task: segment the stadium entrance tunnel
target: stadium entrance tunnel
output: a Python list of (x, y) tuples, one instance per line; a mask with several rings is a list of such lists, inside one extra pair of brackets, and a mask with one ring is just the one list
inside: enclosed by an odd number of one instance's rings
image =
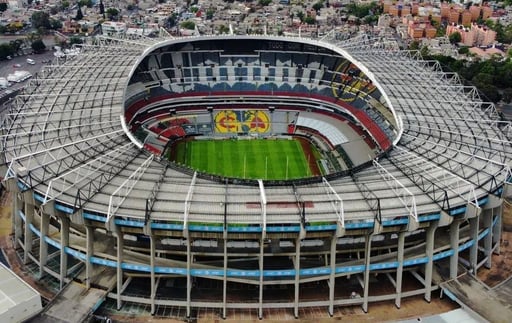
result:
[(243, 39), (227, 37), (169, 40), (152, 46), (138, 61), (131, 71), (129, 83), (126, 89), (123, 122), (125, 130), (132, 141), (172, 166), (187, 172), (196, 172), (211, 179), (240, 182), (262, 180), (275, 184), (344, 176), (366, 168), (376, 158), (384, 154), (398, 142), (401, 132), (401, 122), (378, 83), (361, 63), (354, 60), (340, 48), (316, 41), (301, 39), (267, 38), (252, 36)]

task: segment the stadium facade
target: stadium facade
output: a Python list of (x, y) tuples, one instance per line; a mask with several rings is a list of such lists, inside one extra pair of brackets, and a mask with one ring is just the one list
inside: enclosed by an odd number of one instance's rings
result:
[[(365, 312), (371, 302), (394, 301), (398, 308), (402, 298), (421, 294), (428, 301), (443, 279), (455, 278), (463, 269), (475, 272), (482, 266), (491, 267), (491, 253), (499, 252), (502, 200), (509, 194), (510, 168), (509, 124), (501, 120), (493, 104), (481, 100), (475, 88), (463, 85), (457, 75), (441, 71), (440, 65), (363, 36), (342, 40), (329, 36), (321, 40), (267, 36), (239, 36), (227, 35), (157, 40), (97, 38), (94, 44), (82, 45), (80, 53), (46, 66), (8, 106), (2, 117), (2, 154), (6, 186), (13, 194), (13, 235), (25, 263), (38, 263), (41, 276), (52, 276), (64, 286), (70, 279), (81, 280), (89, 288), (101, 288), (121, 306), (125, 301), (149, 304), (153, 313), (159, 305), (185, 307), (187, 318), (195, 308), (217, 308), (223, 318), (231, 308), (257, 309), (259, 318), (268, 308), (288, 308), (298, 317), (300, 308), (323, 306), (331, 315), (337, 306), (360, 304)], [(168, 162), (162, 155), (172, 139), (195, 135), (220, 136), (266, 136), (285, 135), (300, 130), (326, 145), (330, 158), (322, 176), (272, 181), (222, 177)], [(229, 116), (242, 119), (230, 124), (220, 122)], [(357, 133), (359, 140), (351, 140), (349, 133)]]

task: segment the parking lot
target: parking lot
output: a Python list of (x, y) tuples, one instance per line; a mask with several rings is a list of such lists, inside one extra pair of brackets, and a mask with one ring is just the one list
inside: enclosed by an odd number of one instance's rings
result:
[[(53, 51), (49, 50), (44, 53), (40, 54), (27, 55), (14, 57), (10, 60), (0, 61), (0, 77), (7, 78), (8, 75), (13, 73), (17, 70), (24, 70), (30, 72), (33, 76), (41, 69), (44, 64), (42, 62), (44, 61), (53, 60), (54, 56)], [(0, 90), (0, 97), (4, 94), (6, 90), (14, 90), (25, 86), (28, 80), (23, 82), (17, 83), (12, 83), (10, 87), (7, 89)], [(27, 59), (31, 59), (35, 61), (35, 64), (32, 65), (27, 63)]]

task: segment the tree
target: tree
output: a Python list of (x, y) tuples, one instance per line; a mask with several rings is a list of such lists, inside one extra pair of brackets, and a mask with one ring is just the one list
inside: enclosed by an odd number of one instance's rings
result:
[(2, 12), (6, 11), (8, 7), (7, 4), (8, 3), (0, 3), (0, 12)]
[(38, 39), (33, 42), (31, 46), (34, 52), (36, 53), (40, 53), (46, 50), (46, 46), (42, 40), (40, 39)]
[(70, 5), (69, 1), (65, 0), (63, 2), (62, 0), (61, 7), (63, 9), (65, 9), (69, 8)]
[(105, 15), (105, 11), (103, 2), (104, 1), (100, 0), (99, 8), (100, 14), (104, 16)]
[(166, 22), (167, 28), (171, 28), (175, 26), (176, 26), (177, 19), (177, 15), (176, 13), (172, 13), (167, 19), (167, 24)]
[(21, 49), (22, 43), (23, 45), (23, 40), (21, 39), (14, 39), (16, 40), (11, 40), (9, 43), (10, 46), (13, 54), (18, 54)]
[(75, 18), (76, 21), (79, 21), (83, 19), (83, 17), (84, 17), (80, 6), (78, 6), (77, 12)]
[(219, 24), (218, 30), (219, 34), (229, 34), (229, 28), (226, 26), (222, 24), (220, 26)]
[(70, 37), (69, 41), (69, 45), (72, 46), (75, 44), (82, 44), (83, 42), (84, 41), (80, 38), (75, 36), (71, 36), (73, 37)]
[(316, 21), (314, 17), (308, 16), (304, 18), (304, 22), (309, 25), (312, 25), (316, 23)]
[(273, 1), (271, 0), (258, 0), (258, 4), (262, 6), (267, 6)]
[(50, 23), (49, 14), (45, 12), (41, 11), (37, 11), (32, 14), (31, 18), (32, 26), (37, 29), (41, 27), (46, 28), (50, 28)]
[(410, 50), (414, 51), (419, 49), (419, 47), (420, 43), (416, 40), (414, 40), (410, 43), (409, 47), (409, 51)]
[(93, 4), (92, 0), (80, 0), (78, 3), (79, 6), (81, 7), (85, 6), (89, 8), (92, 8)]
[(465, 46), (461, 47), (460, 47), (458, 51), (459, 54), (467, 55), (469, 52), (469, 47)]
[(300, 12), (297, 12), (296, 17), (297, 15), (297, 19), (298, 17), (302, 23), (304, 20), (305, 15), (304, 14), (302, 11), (298, 11)]
[(315, 5), (314, 3), (312, 7), (315, 11), (319, 11), (322, 7), (323, 9), (324, 4), (323, 1), (320, 1), (316, 2)]
[(193, 21), (189, 20), (185, 21), (180, 24), (181, 27), (185, 29), (194, 30), (195, 28), (195, 23)]
[(206, 15), (206, 19), (209, 20), (213, 19), (213, 16), (215, 11), (213, 9), (209, 8), (208, 10), (207, 8)]
[(459, 43), (462, 39), (461, 34), (459, 32), (455, 31), (449, 35), (449, 39), (450, 43), (454, 44)]
[(61, 24), (63, 23), (59, 20), (54, 19), (50, 19), (50, 27), (52, 30), (56, 30), (61, 29), (63, 25)]
[(2, 43), (4, 44), (0, 44), (0, 60), (4, 60), (8, 57), (6, 56), (10, 56), (13, 54), (11, 46), (7, 43)]
[(108, 8), (106, 11), (107, 17), (111, 20), (116, 20), (117, 17), (119, 13), (119, 10), (115, 8)]

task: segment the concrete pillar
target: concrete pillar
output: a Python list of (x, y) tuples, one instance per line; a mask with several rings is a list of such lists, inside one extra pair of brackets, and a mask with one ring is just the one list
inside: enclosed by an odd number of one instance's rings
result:
[(223, 299), (222, 318), (226, 320), (227, 312), (227, 267), (228, 263), (227, 248), (227, 239), (224, 239), (223, 242), (224, 243), (223, 250)]
[(503, 211), (503, 207), (502, 204), (494, 215), (495, 216), (497, 217), (496, 223), (493, 228), (493, 244), (497, 247), (494, 249), (494, 253), (498, 255), (500, 254), (501, 235), (502, 221), (503, 217), (502, 215)]
[(30, 225), (33, 224), (34, 210), (34, 205), (28, 204), (25, 200), (24, 209), (25, 218), (24, 239), (24, 244), (25, 250), (24, 248), (23, 263), (28, 264), (30, 260), (29, 255), (31, 253), (33, 244), (33, 233), (31, 229), (30, 230)]
[(473, 245), (470, 247), (469, 254), (470, 271), (476, 276), (477, 272), (478, 254), (478, 238), (479, 222), (478, 224), (479, 219), (478, 217), (474, 217), (469, 219), (470, 229), (470, 237), (473, 241)]
[(365, 313), (369, 312), (368, 311), (368, 307), (369, 285), (370, 272), (371, 250), (371, 246), (372, 234), (369, 234), (365, 236), (365, 262), (364, 283), (364, 289), (363, 294), (364, 292), (362, 308)]
[(117, 273), (117, 310), (120, 310), (122, 306), (122, 302), (121, 297), (123, 285), (123, 275), (122, 264), (124, 259), (123, 255), (124, 243), (123, 234), (119, 227), (115, 224), (115, 229), (117, 237)]
[(294, 288), (294, 317), (297, 319), (299, 316), (299, 308), (300, 286), (300, 246), (301, 240), (299, 236), (295, 241), (295, 260), (294, 267), (295, 271)]
[(491, 209), (484, 212), (483, 217), (484, 228), (488, 229), (488, 233), (484, 238), (484, 247), (486, 258), (487, 258), (484, 265), (488, 269), (490, 269), (492, 264), (492, 241), (493, 235), (492, 220), (494, 212), (494, 209)]
[(331, 317), (333, 316), (334, 312), (334, 308), (335, 286), (335, 281), (336, 259), (336, 251), (337, 237), (338, 236), (334, 235), (331, 239), (330, 252), (330, 266), (329, 289), (329, 305), (328, 312)]
[(187, 239), (187, 289), (186, 294), (187, 292), (186, 311), (186, 317), (190, 319), (191, 313), (191, 290), (192, 286), (191, 267), (192, 258), (191, 249), (191, 240), (190, 235)]
[(48, 244), (45, 239), (48, 235), (49, 229), (49, 225), (50, 215), (42, 211), (39, 211), (40, 217), (40, 234), (41, 234), (39, 247), (39, 278), (43, 277), (45, 272), (44, 269), (47, 263), (48, 251)]
[(427, 228), (426, 233), (426, 248), (425, 252), (427, 257), (428, 257), (428, 261), (425, 265), (425, 293), (424, 297), (427, 302), (431, 301), (432, 282), (433, 266), (433, 261), (435, 233), (437, 227), (437, 223), (431, 223), (429, 227)]
[(260, 273), (259, 278), (259, 297), (258, 314), (258, 318), (261, 319), (263, 318), (263, 279), (264, 279), (263, 275), (264, 265), (263, 261), (264, 257), (264, 244), (263, 237), (261, 237), (259, 242), (260, 242), (259, 264), (259, 269)]
[(397, 258), (398, 266), (396, 274), (396, 291), (395, 306), (400, 309), (401, 303), (401, 294), (402, 288), (403, 270), (404, 254), (405, 236), (405, 232), (399, 232), (398, 237)]
[(86, 288), (89, 289), (90, 287), (90, 282), (92, 278), (93, 272), (93, 265), (91, 261), (91, 259), (94, 254), (94, 232), (95, 228), (89, 225), (85, 225), (86, 231)]
[(151, 315), (154, 315), (156, 311), (155, 300), (156, 295), (155, 276), (155, 238), (153, 234), (150, 234), (150, 272), (151, 304)]
[(450, 279), (455, 279), (458, 274), (458, 264), (459, 254), (458, 247), (459, 249), (460, 227), (460, 223), (458, 220), (454, 220), (450, 226), (450, 246), (453, 251), (453, 255), (450, 256)]
[(12, 224), (12, 232), (14, 232), (14, 249), (17, 249), (19, 247), (19, 243), (22, 236), (22, 232), (23, 222), (20, 216), (19, 211), (23, 206), (23, 203), (19, 197), (19, 196), (18, 192), (12, 192), (12, 213), (13, 217)]
[(61, 239), (60, 244), (61, 242), (60, 259), (60, 289), (64, 288), (65, 280), (67, 278), (68, 262), (68, 256), (65, 249), (69, 246), (69, 235), (70, 221), (68, 217), (62, 216), (60, 219), (60, 227), (61, 225), (60, 231)]

